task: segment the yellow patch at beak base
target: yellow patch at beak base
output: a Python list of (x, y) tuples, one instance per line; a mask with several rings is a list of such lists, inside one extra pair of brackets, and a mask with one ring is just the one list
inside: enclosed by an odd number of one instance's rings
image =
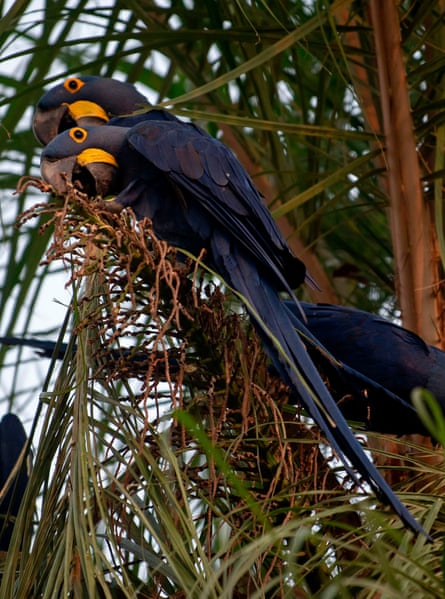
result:
[(80, 100), (66, 105), (73, 120), (77, 122), (80, 118), (89, 118), (94, 117), (102, 120), (106, 122), (109, 122), (109, 117), (102, 107), (94, 102)]
[(92, 163), (106, 163), (118, 168), (118, 164), (116, 160), (113, 155), (109, 153), (104, 150), (96, 148), (92, 148), (81, 151), (77, 158), (78, 164), (81, 166), (86, 166)]

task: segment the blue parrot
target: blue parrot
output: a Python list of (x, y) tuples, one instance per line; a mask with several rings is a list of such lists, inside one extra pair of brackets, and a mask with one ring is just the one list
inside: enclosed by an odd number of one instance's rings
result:
[(7, 551), (9, 547), (14, 526), (14, 520), (18, 513), (23, 496), (25, 492), (28, 481), (28, 475), (26, 461), (25, 459), (7, 491), (3, 496), (2, 490), (11, 473), (14, 468), (27, 440), (26, 434), (22, 424), (16, 415), (10, 413), (5, 415), (0, 422), (0, 536), (0, 551)]
[(41, 157), (41, 175), (60, 194), (65, 193), (67, 179), (91, 197), (115, 195), (109, 202), (110, 209), (132, 208), (138, 220), (146, 217), (152, 220), (154, 233), (171, 245), (197, 256), (205, 249), (205, 263), (220, 275), (227, 285), (241, 295), (251, 319), (276, 370), (320, 428), (352, 478), (358, 483), (355, 468), (377, 496), (389, 504), (412, 530), (424, 533), (423, 529), (400, 501), (369, 459), (349, 428), (341, 412), (325, 386), (294, 326), (295, 315), (279, 294), (286, 292), (293, 305), (298, 306), (293, 290), (309, 278), (303, 263), (293, 255), (248, 175), (230, 150), (196, 125), (180, 121), (165, 111), (149, 110), (144, 114), (114, 118), (128, 113), (128, 104), (113, 111), (105, 105), (112, 93), (110, 89), (105, 101), (106, 79), (100, 92), (87, 94), (88, 80), (73, 78), (61, 86), (80, 89), (66, 92), (74, 98), (100, 106), (107, 119), (102, 118), (102, 126), (88, 127), (72, 109), (74, 102), (68, 103), (69, 118), (82, 125), (68, 129), (60, 117), (48, 136), (41, 135), (42, 122), (52, 122), (49, 116), (55, 109), (51, 101), (52, 89), (39, 102), (34, 123), (35, 133), (44, 143), (58, 133), (43, 150)]

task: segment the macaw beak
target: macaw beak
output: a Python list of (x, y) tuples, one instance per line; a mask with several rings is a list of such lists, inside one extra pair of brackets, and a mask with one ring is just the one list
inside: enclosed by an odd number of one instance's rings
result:
[(53, 138), (57, 136), (60, 131), (60, 126), (63, 121), (67, 121), (67, 128), (76, 124), (72, 119), (70, 125), (68, 125), (68, 121), (70, 120), (68, 106), (66, 105), (61, 105), (57, 107), (47, 110), (37, 108), (33, 122), (33, 128), (34, 134), (38, 140), (43, 145), (47, 145)]
[(109, 121), (109, 117), (101, 106), (93, 102), (83, 100), (79, 100), (70, 104), (64, 103), (56, 107), (47, 109), (38, 106), (34, 117), (33, 128), (35, 136), (43, 145), (47, 145), (50, 141), (60, 133), (74, 126), (100, 126), (105, 124)]
[(75, 156), (65, 158), (56, 160), (51, 160), (45, 157), (42, 158), (40, 167), (43, 179), (54, 188), (57, 193), (61, 195), (67, 192), (68, 189), (67, 182), (73, 182), (73, 174), (77, 161), (77, 157)]
[(98, 196), (106, 197), (105, 196), (113, 193), (116, 175), (118, 171), (117, 166), (109, 163), (97, 162), (92, 162), (83, 165), (79, 164), (77, 155), (56, 160), (43, 157), (41, 161), (41, 173), (44, 180), (52, 186), (58, 194), (62, 195), (68, 191), (68, 183), (70, 183), (81, 191), (91, 197)]

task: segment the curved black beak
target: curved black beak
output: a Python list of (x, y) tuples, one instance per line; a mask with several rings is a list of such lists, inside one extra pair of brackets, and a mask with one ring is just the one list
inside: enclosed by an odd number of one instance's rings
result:
[(35, 113), (33, 124), (33, 128), (34, 134), (38, 140), (43, 145), (47, 145), (52, 139), (58, 135), (61, 130), (61, 124), (69, 115), (68, 105), (61, 105), (57, 107), (45, 110), (38, 107)]
[(42, 155), (41, 164), (41, 173), (44, 180), (52, 186), (58, 194), (63, 194), (67, 192), (68, 188), (67, 183), (71, 183), (79, 189), (91, 197), (98, 195), (104, 197), (114, 192), (114, 185), (117, 172), (117, 167), (107, 163), (97, 162), (92, 162), (82, 166), (78, 163), (77, 156), (73, 156), (55, 160)]
[(58, 194), (63, 194), (67, 192), (67, 182), (73, 182), (73, 173), (77, 163), (77, 157), (73, 156), (57, 160), (52, 160), (43, 156), (41, 160), (40, 168), (43, 179), (54, 188)]

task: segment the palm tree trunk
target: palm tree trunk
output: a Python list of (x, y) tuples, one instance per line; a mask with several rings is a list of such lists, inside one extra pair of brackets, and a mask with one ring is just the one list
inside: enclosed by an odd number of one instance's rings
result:
[(421, 173), (417, 151), (406, 75), (401, 44), (400, 25), (396, 1), (370, 0), (370, 14), (374, 35), (380, 97), (380, 106), (382, 115), (389, 197), (389, 215), (393, 244), (396, 272), (396, 290), (404, 325), (421, 336), (428, 344), (438, 344), (437, 316), (443, 311), (440, 295), (436, 292), (439, 284), (437, 240), (429, 206), (424, 201), (421, 185)]

